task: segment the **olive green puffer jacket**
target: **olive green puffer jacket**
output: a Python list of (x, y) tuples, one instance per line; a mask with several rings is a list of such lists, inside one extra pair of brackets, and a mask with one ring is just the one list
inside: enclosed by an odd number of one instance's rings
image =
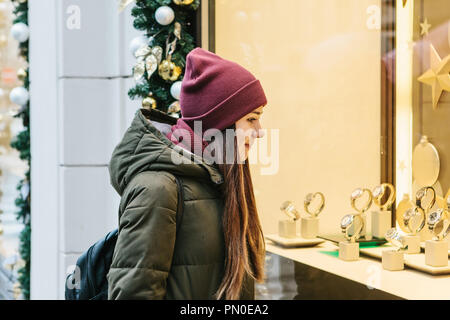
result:
[[(145, 109), (138, 109), (131, 125), (125, 133), (122, 140), (114, 150), (109, 165), (111, 184), (121, 196), (119, 211), (119, 234), (108, 276), (108, 299), (212, 299), (223, 278), (225, 251), (222, 223), (223, 201), (218, 186), (223, 183), (223, 178), (217, 167), (204, 162), (175, 164), (171, 159), (174, 154), (178, 160), (188, 157), (182, 148), (173, 144), (163, 133), (170, 128), (170, 124), (163, 124), (157, 114)], [(184, 203), (183, 220), (176, 238), (177, 186), (174, 175), (179, 176), (183, 181)], [(244, 281), (240, 299), (250, 300), (254, 298), (254, 280), (246, 274)]]

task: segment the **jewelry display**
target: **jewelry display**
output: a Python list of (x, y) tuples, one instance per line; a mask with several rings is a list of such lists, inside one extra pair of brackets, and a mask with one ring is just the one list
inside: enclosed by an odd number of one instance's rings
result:
[(440, 208), (432, 212), (428, 215), (427, 222), (429, 230), (433, 233), (433, 239), (425, 241), (425, 264), (436, 267), (448, 266), (448, 241), (443, 239), (448, 235), (450, 228), (449, 216), (450, 204), (450, 196), (446, 197), (447, 204), (447, 208), (445, 209)]
[(278, 229), (278, 233), (280, 237), (289, 238), (297, 238), (297, 221), (300, 217), (300, 214), (291, 201), (286, 201), (281, 205), (280, 210), (291, 219), (284, 219), (279, 221)]
[[(304, 203), (304, 207), (305, 211), (309, 214), (309, 217), (301, 217), (301, 234), (303, 238), (308, 239), (316, 238), (319, 232), (319, 222), (318, 215), (323, 211), (325, 204), (325, 198), (322, 192), (318, 192), (314, 193), (309, 193), (305, 198)], [(311, 209), (311, 203), (317, 198), (319, 202), (315, 210)]]
[(405, 251), (407, 247), (407, 244), (405, 240), (404, 236), (402, 236), (396, 228), (391, 228), (386, 232), (385, 237), (385, 239), (396, 248), (396, 251)]
[[(352, 193), (350, 198), (351, 202), (351, 206), (356, 212), (362, 216), (364, 223), (363, 229), (362, 230), (360, 234), (362, 236), (366, 236), (366, 214), (367, 210), (371, 207), (373, 201), (373, 197), (372, 193), (369, 189), (365, 188), (356, 188)], [(366, 198), (366, 200), (364, 203), (364, 198)]]
[(438, 179), (440, 171), (440, 160), (438, 151), (434, 145), (430, 143), (427, 136), (422, 136), (420, 141), (415, 147), (413, 152), (412, 165), (412, 171), (414, 179), (419, 185), (424, 186), (431, 186), (435, 184)]
[[(372, 203), (373, 198), (372, 193), (369, 189), (363, 188), (357, 188), (352, 192), (351, 197), (351, 205), (354, 210), (361, 214), (365, 213), (370, 207)], [(356, 201), (364, 196), (364, 194), (368, 194), (368, 198), (366, 202), (360, 209), (356, 205)]]
[(410, 233), (409, 232), (408, 228), (404, 225), (404, 219), (403, 217), (406, 211), (414, 207), (414, 203), (413, 202), (410, 198), (409, 194), (404, 194), (402, 199), (399, 203), (396, 209), (396, 221), (401, 230), (406, 233)]
[[(374, 204), (380, 208), (379, 210), (372, 211), (372, 236), (378, 238), (383, 238), (391, 226), (391, 218), (392, 214), (390, 209), (392, 205), (395, 201), (396, 197), (395, 187), (389, 183), (384, 183), (374, 188), (372, 192)], [(387, 192), (389, 192), (389, 196), (383, 204), (381, 200), (385, 197)]]
[(359, 256), (359, 243), (355, 241), (360, 237), (360, 234), (363, 229), (364, 225), (364, 221), (361, 214), (346, 214), (342, 219), (340, 224), (341, 230), (344, 234), (347, 241), (343, 241), (339, 242), (339, 258), (346, 261), (351, 261), (358, 260)]
[(420, 237), (417, 233), (422, 230), (425, 225), (426, 220), (424, 210), (419, 207), (415, 206), (407, 210), (403, 215), (403, 223), (405, 227), (408, 231), (408, 235), (405, 235), (405, 240), (408, 246), (407, 251), (408, 254), (413, 254), (420, 253)]
[[(311, 193), (307, 194), (304, 201), (304, 208), (307, 213), (313, 217), (317, 217), (322, 211), (324, 209), (325, 203), (325, 198), (322, 192), (317, 192), (313, 194)], [(319, 204), (316, 210), (312, 210), (311, 211), (310, 206), (314, 199), (316, 199), (317, 198), (321, 199), (320, 200)]]
[(385, 235), (385, 239), (394, 246), (395, 249), (391, 250), (384, 250), (382, 253), (382, 265), (384, 269), (392, 271), (404, 270), (404, 252), (406, 251), (407, 245), (405, 238), (402, 236), (396, 228), (389, 228)]
[[(419, 207), (427, 214), (429, 210), (433, 207), (436, 201), (436, 192), (433, 187), (431, 187), (427, 186), (422, 188), (417, 191), (416, 196), (416, 206)], [(424, 201), (427, 197), (430, 192), (432, 193), (431, 199), (426, 207), (425, 205), (424, 207)]]

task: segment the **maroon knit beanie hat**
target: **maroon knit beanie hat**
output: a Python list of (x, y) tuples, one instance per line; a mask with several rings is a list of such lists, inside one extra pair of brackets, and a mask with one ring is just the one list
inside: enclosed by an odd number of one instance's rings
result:
[(187, 54), (185, 73), (181, 88), (180, 101), (182, 120), (192, 128), (195, 121), (202, 120), (202, 131), (212, 128), (223, 130), (231, 125), (247, 114), (259, 107), (267, 104), (267, 100), (260, 82), (248, 71), (237, 63), (224, 59), (213, 53), (198, 47)]

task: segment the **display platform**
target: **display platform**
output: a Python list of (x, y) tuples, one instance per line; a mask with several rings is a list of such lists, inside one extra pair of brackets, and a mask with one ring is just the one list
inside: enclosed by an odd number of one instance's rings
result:
[[(313, 247), (293, 248), (283, 248), (274, 244), (271, 240), (266, 240), (266, 251), (271, 253), (276, 254), (307, 266), (339, 276), (339, 277), (365, 285), (369, 288), (377, 289), (403, 299), (421, 299), (431, 300), (450, 299), (450, 274), (432, 274), (416, 270), (407, 266), (403, 271), (390, 271), (382, 269), (381, 259), (362, 254), (357, 261), (344, 261), (338, 258), (338, 249), (334, 243), (326, 241)], [(433, 291), (428, 289), (433, 287)]]
[[(435, 275), (445, 275), (450, 274), (450, 265), (443, 267), (433, 267), (425, 264), (425, 253), (420, 253), (416, 254), (404, 254), (404, 265), (416, 270), (430, 274)], [(366, 255), (379, 259), (381, 262), (382, 256), (382, 252), (385, 250), (395, 248), (390, 245), (384, 245), (379, 247), (363, 248), (360, 249), (360, 253)]]
[(264, 236), (269, 240), (273, 241), (274, 243), (283, 247), (309, 247), (317, 245), (324, 242), (325, 240), (317, 238), (311, 239), (305, 239), (300, 236), (300, 234), (296, 234), (299, 236), (295, 238), (287, 238), (281, 237), (277, 234), (269, 234)]

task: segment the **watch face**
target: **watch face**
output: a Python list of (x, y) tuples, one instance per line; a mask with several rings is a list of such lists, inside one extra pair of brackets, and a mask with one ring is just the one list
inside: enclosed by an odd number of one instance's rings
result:
[(431, 225), (433, 225), (439, 221), (441, 217), (443, 211), (442, 209), (438, 209), (438, 210), (433, 212), (429, 215), (427, 223)]
[(373, 196), (378, 198), (379, 197), (382, 195), (383, 190), (382, 186), (377, 186), (373, 191)]
[(411, 208), (412, 209), (408, 209), (404, 214), (403, 217), (405, 220), (409, 220), (413, 215), (414, 210)]
[(353, 221), (353, 215), (349, 214), (347, 215), (346, 215), (342, 218), (341, 223), (341, 228), (346, 228), (351, 225), (351, 224)]
[(314, 194), (310, 193), (306, 195), (305, 201), (308, 205), (309, 204), (312, 202), (313, 199), (313, 195)]
[(394, 228), (392, 228), (387, 231), (385, 236), (387, 240), (391, 239), (397, 236), (398, 233), (396, 229)]
[(425, 195), (425, 191), (426, 190), (422, 189), (418, 191), (416, 195), (417, 200), (418, 199), (422, 199)]
[(361, 188), (358, 188), (356, 189), (352, 192), (351, 197), (353, 199), (357, 199), (357, 198), (362, 196), (363, 192)]

